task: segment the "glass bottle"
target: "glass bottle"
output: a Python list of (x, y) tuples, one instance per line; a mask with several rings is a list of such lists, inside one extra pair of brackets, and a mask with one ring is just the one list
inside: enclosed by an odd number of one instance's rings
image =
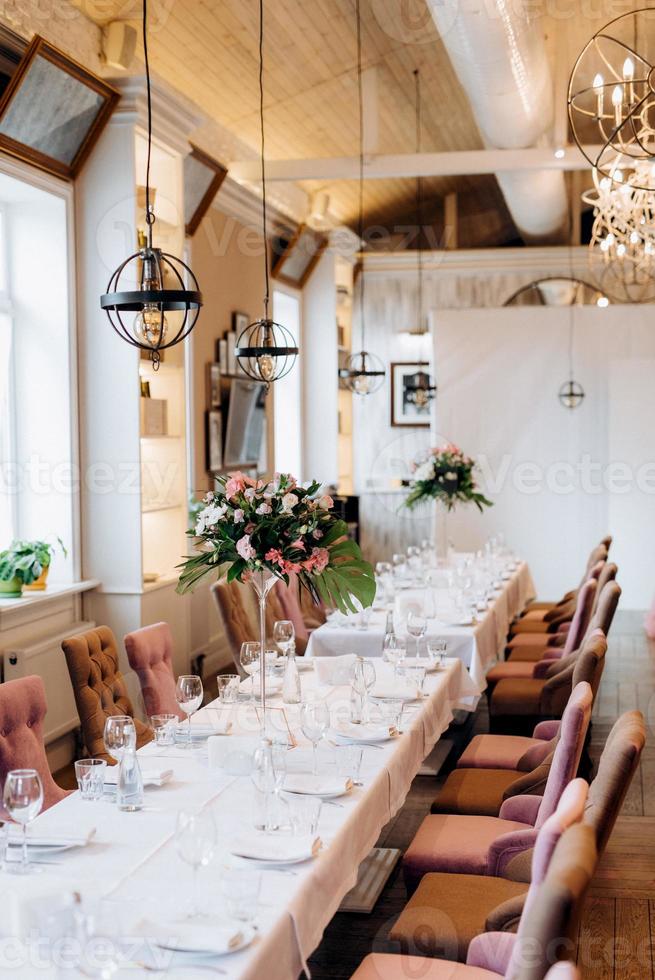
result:
[(276, 773), (273, 756), (272, 742), (270, 738), (262, 738), (253, 756), (253, 766), (251, 774), (252, 781), (259, 795), (259, 801), (261, 805), (260, 818), (256, 820), (256, 828), (269, 833), (276, 829), (275, 818), (275, 809)]
[(143, 780), (135, 745), (135, 739), (131, 739), (123, 750), (119, 765), (119, 770), (117, 784), (117, 805), (119, 810), (129, 812), (139, 811), (143, 806), (144, 799)]
[(301, 681), (295, 653), (295, 643), (291, 645), (287, 652), (286, 663), (283, 678), (282, 695), (282, 699), (285, 704), (297, 704), (301, 703)]

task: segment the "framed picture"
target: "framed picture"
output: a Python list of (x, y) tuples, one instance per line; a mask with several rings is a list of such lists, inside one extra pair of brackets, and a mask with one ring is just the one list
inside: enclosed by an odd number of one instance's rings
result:
[(250, 322), (250, 318), (247, 313), (236, 311), (232, 311), (232, 330), (236, 335), (237, 340), (244, 329), (246, 329)]
[(398, 427), (408, 426), (419, 427), (430, 427), (430, 403), (436, 389), (429, 373), (429, 365), (425, 362), (395, 362), (390, 364), (391, 372), (391, 426)]
[(227, 169), (203, 151), (191, 144), (192, 150), (185, 158), (183, 164), (185, 227), (186, 234), (190, 237), (194, 234), (217, 193), (227, 174)]
[(219, 363), (210, 363), (207, 367), (207, 384), (208, 404), (210, 409), (219, 409), (221, 406), (221, 391), (220, 384), (221, 372)]
[(221, 472), (223, 465), (222, 413), (222, 411), (211, 408), (206, 414), (207, 422), (207, 471), (211, 473)]
[(36, 34), (0, 99), (0, 149), (57, 176), (71, 179), (75, 177), (92, 148), (120, 97), (117, 91)]
[(323, 235), (306, 225), (301, 225), (289, 242), (285, 244), (279, 256), (273, 265), (272, 276), (284, 284), (297, 288), (302, 288), (313, 270), (329, 240)]

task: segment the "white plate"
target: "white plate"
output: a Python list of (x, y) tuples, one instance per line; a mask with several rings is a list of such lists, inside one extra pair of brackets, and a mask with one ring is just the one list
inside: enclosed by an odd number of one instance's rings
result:
[(303, 863), (314, 859), (312, 854), (286, 859), (275, 859), (253, 858), (247, 857), (243, 855), (233, 853), (234, 856), (254, 867), (269, 868), (284, 867)]
[(364, 725), (357, 726), (353, 725), (349, 725), (347, 729), (335, 728), (330, 729), (329, 733), (331, 737), (349, 742), (369, 742), (373, 743), (389, 741), (399, 736), (390, 734), (388, 728), (382, 726), (371, 729)]
[[(285, 784), (282, 788), (282, 792), (295, 796), (306, 796), (317, 797), (325, 800), (334, 799), (346, 795), (351, 792), (353, 786), (347, 786), (344, 780), (338, 787), (335, 785), (331, 788), (325, 788), (321, 792), (319, 788), (313, 789), (290, 788)], [(292, 773), (286, 777), (293, 779), (294, 774)]]
[(199, 948), (195, 946), (191, 947), (185, 944), (184, 940), (166, 942), (154, 941), (154, 945), (160, 949), (191, 957), (213, 957), (229, 955), (245, 948), (251, 944), (256, 934), (254, 928), (250, 926), (245, 925), (240, 929), (241, 937), (241, 941), (228, 949), (222, 950), (213, 947), (207, 950)]

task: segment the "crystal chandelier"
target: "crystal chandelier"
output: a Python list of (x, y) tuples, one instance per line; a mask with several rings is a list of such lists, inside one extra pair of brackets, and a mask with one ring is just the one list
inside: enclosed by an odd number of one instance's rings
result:
[(619, 167), (626, 177), (635, 172), (634, 188), (640, 190), (655, 191), (655, 170), (649, 166), (637, 168), (639, 162), (654, 163), (655, 156), (655, 44), (651, 27), (652, 8), (642, 8), (616, 18), (599, 30), (585, 46), (576, 61), (569, 81), (568, 100), (569, 118), (574, 139), (580, 150), (602, 177), (612, 178), (613, 172)]

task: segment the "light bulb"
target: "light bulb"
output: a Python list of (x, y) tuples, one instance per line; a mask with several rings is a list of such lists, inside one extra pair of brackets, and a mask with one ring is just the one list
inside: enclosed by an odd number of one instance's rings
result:
[(610, 244), (607, 238), (604, 238), (600, 243), (600, 247), (603, 252), (607, 252), (609, 250)]
[(612, 231), (607, 235), (606, 240), (609, 246), (613, 245), (615, 241), (615, 237)]
[(598, 298), (596, 302), (598, 307), (603, 308), (607, 307), (609, 304), (609, 299), (603, 295)]
[(139, 343), (154, 349), (159, 347), (165, 343), (168, 324), (165, 315), (159, 308), (157, 304), (147, 303), (139, 313), (135, 316), (133, 326), (133, 334)]
[(600, 95), (602, 96), (604, 83), (603, 74), (597, 73), (594, 78), (592, 84), (594, 92), (597, 96)]
[(630, 57), (627, 57), (623, 64), (623, 77), (625, 81), (631, 81), (634, 77), (634, 72), (635, 68), (634, 63)]
[(365, 376), (357, 376), (354, 380), (354, 389), (357, 394), (368, 394), (370, 386), (370, 379)]
[(603, 177), (600, 182), (600, 189), (606, 192), (611, 189), (611, 181), (609, 177)]
[(616, 249), (617, 255), (618, 257), (622, 257), (625, 255), (626, 249), (625, 245), (622, 243), (617, 246), (617, 251)]
[(623, 100), (623, 91), (621, 85), (617, 85), (613, 88), (611, 100), (614, 107), (620, 106)]
[(630, 244), (634, 244), (638, 243), (639, 239), (639, 236), (635, 229), (633, 230), (630, 235)]
[(257, 364), (259, 373), (262, 379), (267, 382), (271, 381), (275, 372), (275, 364), (274, 359), (271, 355), (265, 354), (257, 357)]

